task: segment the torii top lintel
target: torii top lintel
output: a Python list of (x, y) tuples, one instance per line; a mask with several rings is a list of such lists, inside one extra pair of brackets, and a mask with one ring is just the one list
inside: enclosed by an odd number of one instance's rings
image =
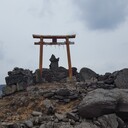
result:
[(75, 35), (37, 35), (33, 34), (33, 38), (37, 38), (50, 39), (55, 38), (62, 39), (71, 38), (75, 38), (77, 36)]
[[(64, 45), (68, 42), (69, 44), (73, 44), (75, 43), (68, 40), (71, 38), (75, 38), (76, 35), (35, 35), (34, 33), (33, 38), (41, 39), (40, 40), (39, 42), (35, 42), (35, 45), (39, 45), (41, 43), (44, 45)], [(69, 41), (64, 42), (57, 42), (57, 39), (65, 39)], [(42, 39), (52, 39), (52, 42), (46, 42)]]

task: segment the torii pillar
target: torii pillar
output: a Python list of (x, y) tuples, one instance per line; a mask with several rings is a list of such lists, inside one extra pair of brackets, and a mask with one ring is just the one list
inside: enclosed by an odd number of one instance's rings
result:
[[(66, 45), (67, 52), (68, 64), (69, 74), (69, 78), (72, 79), (72, 68), (71, 61), (70, 48), (70, 44), (74, 44), (74, 42), (70, 42), (69, 39), (71, 38), (75, 38), (76, 35), (33, 35), (33, 38), (37, 38), (41, 40), (39, 42), (35, 42), (35, 45), (40, 45), (39, 59), (39, 63), (40, 77), (42, 77), (43, 62), (43, 45)], [(57, 42), (57, 39), (64, 39), (67, 41), (63, 42)], [(44, 42), (44, 39), (52, 39), (52, 42)]]

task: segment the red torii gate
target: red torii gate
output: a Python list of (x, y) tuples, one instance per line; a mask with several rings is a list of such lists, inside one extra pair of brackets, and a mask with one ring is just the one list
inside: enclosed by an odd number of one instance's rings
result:
[[(40, 76), (42, 76), (43, 61), (43, 45), (66, 45), (67, 51), (68, 65), (69, 73), (69, 77), (71, 80), (72, 76), (72, 67), (71, 62), (70, 49), (69, 45), (72, 44), (74, 44), (74, 42), (70, 42), (69, 40), (70, 38), (74, 38), (77, 36), (75, 35), (37, 35), (33, 34), (33, 38), (36, 38), (41, 40), (38, 42), (33, 43), (36, 45), (40, 45), (40, 50), (39, 54), (40, 52), (39, 59), (39, 64)], [(65, 39), (65, 42), (57, 42), (57, 39)], [(52, 39), (52, 42), (45, 42), (44, 39)]]

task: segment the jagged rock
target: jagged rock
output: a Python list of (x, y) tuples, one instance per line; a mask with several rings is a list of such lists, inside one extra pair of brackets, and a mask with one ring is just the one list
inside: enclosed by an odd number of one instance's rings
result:
[(89, 92), (80, 104), (78, 108), (79, 115), (85, 118), (90, 118), (97, 117), (101, 116), (105, 114), (109, 114), (114, 112), (122, 114), (125, 113), (125, 115), (128, 115), (128, 97), (127, 93), (128, 95), (128, 90), (122, 89), (105, 90), (103, 89), (96, 89), (96, 90)]
[(79, 98), (79, 96), (77, 92), (67, 97), (71, 100), (74, 100)]
[(21, 83), (17, 83), (16, 88), (17, 91), (22, 91), (26, 89), (27, 88), (27, 84), (23, 82), (19, 82)]
[(46, 109), (46, 113), (49, 115), (50, 115), (55, 113), (55, 109), (51, 101), (47, 99), (46, 98), (43, 102), (43, 106), (44, 105)]
[(17, 89), (16, 85), (10, 85), (12, 86), (7, 86), (3, 87), (2, 92), (4, 96), (12, 94), (16, 92), (17, 90)]
[(0, 128), (20, 128), (19, 124), (6, 122), (4, 122), (0, 124)]
[(88, 68), (82, 68), (80, 71), (80, 75), (82, 80), (84, 81), (88, 80), (92, 78), (96, 78), (97, 76), (97, 74), (95, 72)]
[(100, 124), (100, 127), (105, 128), (106, 128), (107, 125), (107, 128), (118, 128), (119, 125), (118, 122), (117, 116), (114, 114), (108, 114), (110, 115), (105, 115), (98, 118), (97, 120)]
[[(115, 108), (116, 108), (117, 100), (117, 96), (112, 96), (112, 93), (108, 93), (110, 92), (103, 89), (96, 89), (96, 90), (89, 92), (80, 104), (78, 109), (80, 116), (87, 118), (91, 118), (101, 116), (101, 115), (114, 112)], [(116, 93), (115, 95), (117, 95)]]
[(33, 122), (31, 120), (27, 120), (23, 123), (29, 128), (32, 128), (33, 126)]
[(103, 81), (107, 79), (111, 76), (111, 73), (107, 72), (107, 73), (104, 74), (106, 75), (99, 75), (98, 77), (98, 81)]
[(60, 123), (54, 124), (54, 127), (57, 128), (73, 128), (73, 127), (72, 124), (71, 126), (69, 122), (65, 123), (67, 122), (62, 122)]
[(52, 92), (50, 92), (43, 95), (45, 98), (50, 98), (55, 95), (54, 94), (53, 92)]
[(60, 103), (61, 102), (68, 103), (73, 100), (75, 100), (79, 98), (79, 95), (77, 91), (72, 91), (69, 89), (65, 88), (62, 88), (58, 89), (56, 92), (55, 90), (55, 95), (51, 98), (56, 99), (58, 99)]
[(97, 88), (110, 89), (116, 88), (115, 87), (115, 85), (113, 84), (109, 84), (111, 83), (107, 84), (106, 83), (108, 82), (102, 81), (98, 81), (97, 84)]
[(114, 78), (112, 77), (107, 78), (109, 79), (104, 80), (104, 83), (107, 84), (114, 84)]
[(70, 95), (70, 91), (67, 89), (62, 88), (62, 89), (57, 90), (56, 93), (57, 95), (62, 96), (69, 96)]
[(23, 124), (20, 124), (20, 128), (28, 128), (25, 124), (21, 123)]
[(66, 116), (63, 114), (61, 114), (55, 113), (55, 117), (60, 121), (62, 121)]
[(49, 69), (43, 68), (43, 70), (42, 77), (43, 81), (48, 82), (52, 82), (53, 80), (52, 76), (53, 78), (53, 72)]
[[(128, 120), (128, 89), (120, 89), (118, 90), (120, 94), (120, 99), (117, 105), (116, 111), (118, 116), (119, 115), (123, 120)], [(115, 93), (114, 91), (113, 93)]]
[(34, 111), (32, 113), (33, 116), (41, 116), (42, 114), (42, 112)]
[(74, 127), (75, 128), (101, 128), (97, 126), (91, 122), (89, 122), (85, 121), (87, 122), (82, 122)]
[(78, 115), (75, 114), (70, 112), (71, 113), (67, 113), (67, 118), (74, 120), (75, 122), (79, 121), (79, 119)]
[(126, 126), (125, 122), (119, 117), (117, 115), (118, 127), (119, 128), (125, 128)]
[[(36, 70), (34, 74), (35, 74), (35, 79), (36, 83), (43, 82), (56, 82), (54, 81), (59, 82), (65, 82), (67, 77), (68, 77), (68, 70), (66, 68), (62, 67), (59, 67), (55, 69), (54, 68), (52, 69), (43, 68), (42, 74), (42, 78), (40, 78), (40, 73), (38, 69)], [(72, 69), (73, 69), (73, 76), (76, 76), (77, 78), (78, 72), (77, 74), (77, 70), (74, 66)]]
[(53, 80), (53, 81), (57, 81), (58, 82), (68, 77), (68, 70), (63, 67), (59, 67), (57, 70), (53, 70), (53, 75), (54, 73)]
[(46, 126), (47, 125), (43, 124), (38, 128), (46, 128)]
[(115, 81), (115, 82), (117, 88), (121, 88), (128, 89), (128, 69), (122, 69), (124, 70), (120, 70), (117, 74)]
[(42, 76), (40, 75), (40, 71), (41, 70), (37, 69), (34, 74), (34, 83), (39, 83), (43, 82)]
[(33, 76), (32, 71), (26, 69), (18, 68), (17, 67), (12, 70), (14, 71), (9, 71), (8, 74), (9, 75), (5, 78), (6, 82), (7, 85), (11, 85), (15, 84), (16, 86), (17, 83), (24, 82), (28, 85), (34, 84), (33, 83)]

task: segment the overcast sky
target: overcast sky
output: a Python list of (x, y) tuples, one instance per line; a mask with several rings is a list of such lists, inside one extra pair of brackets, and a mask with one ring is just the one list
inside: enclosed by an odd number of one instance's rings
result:
[[(128, 4), (128, 0), (0, 0), (0, 83), (5, 83), (4, 79), (7, 74), (7, 72), (11, 70), (15, 67), (19, 67), (34, 70), (38, 68), (39, 50), (39, 46), (34, 46), (34, 41), (39, 41), (32, 38), (32, 34), (53, 35), (77, 34), (74, 40), (75, 44), (71, 46), (71, 52), (72, 66), (77, 67), (79, 71), (82, 67), (86, 67), (90, 68), (96, 72), (100, 74), (104, 74), (106, 72), (112, 72), (124, 68), (128, 68)], [(68, 67), (66, 50), (65, 46), (55, 46), (44, 46), (44, 67), (48, 68), (50, 63), (49, 61), (50, 55), (55, 53), (56, 57), (60, 57), (60, 61), (59, 65), (67, 68)]]

